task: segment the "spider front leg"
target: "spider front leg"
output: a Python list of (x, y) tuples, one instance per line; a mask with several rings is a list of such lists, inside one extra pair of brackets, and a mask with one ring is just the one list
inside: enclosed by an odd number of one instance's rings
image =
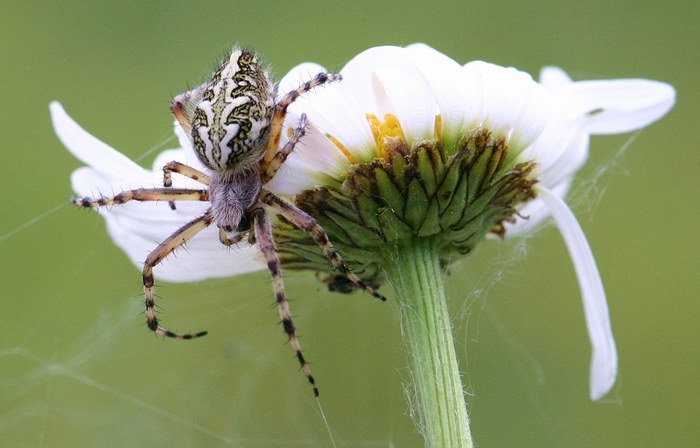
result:
[(329, 82), (340, 81), (343, 75), (337, 74), (319, 73), (310, 80), (306, 82), (296, 89), (291, 91), (286, 94), (276, 103), (274, 113), (270, 125), (270, 134), (267, 148), (262, 162), (267, 165), (271, 162), (277, 152), (278, 148), (284, 121), (288, 107), (303, 94), (313, 89)]
[(294, 225), (310, 234), (315, 241), (320, 246), (334, 268), (346, 277), (348, 280), (374, 297), (385, 302), (386, 298), (379, 293), (356, 275), (347, 265), (332, 245), (325, 230), (317, 223), (315, 219), (291, 203), (265, 190), (262, 190), (260, 201), (272, 207), (290, 221)]
[(267, 165), (265, 162), (260, 164), (262, 184), (269, 182), (275, 175), (287, 158), (304, 136), (309, 122), (306, 114), (302, 113), (300, 117), (299, 122), (289, 139), (283, 148), (276, 152), (274, 156)]
[[(163, 186), (167, 188), (172, 188), (172, 173), (174, 172), (199, 182), (209, 187), (211, 180), (210, 176), (188, 165), (176, 161), (171, 161), (163, 167)], [(169, 205), (172, 210), (176, 210), (175, 201), (169, 201)]]
[(185, 334), (173, 332), (159, 325), (155, 312), (154, 285), (153, 268), (161, 262), (169, 255), (184, 244), (198, 233), (208, 227), (213, 222), (213, 215), (210, 208), (206, 213), (184, 225), (158, 245), (158, 247), (150, 253), (144, 263), (143, 274), (143, 278), (145, 301), (145, 312), (147, 319), (147, 324), (148, 328), (158, 334), (179, 339), (191, 339), (206, 335), (206, 331), (190, 334)]
[(280, 318), (286, 334), (305, 375), (313, 390), (314, 396), (319, 397), (319, 391), (317, 387), (309, 365), (302, 354), (300, 344), (297, 338), (288, 303), (285, 293), (281, 270), (281, 264), (273, 238), (271, 226), (265, 210), (261, 207), (257, 207), (252, 211), (254, 222), (254, 231), (261, 251), (266, 259), (269, 271), (271, 276)]
[(186, 134), (190, 134), (192, 125), (192, 119), (191, 106), (199, 102), (202, 98), (204, 92), (208, 85), (208, 83), (204, 83), (191, 90), (176, 96), (171, 103), (170, 107), (171, 111), (182, 127)]

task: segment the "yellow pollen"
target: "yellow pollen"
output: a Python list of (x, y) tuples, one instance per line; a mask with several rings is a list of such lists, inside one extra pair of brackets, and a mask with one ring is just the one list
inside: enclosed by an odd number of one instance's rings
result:
[(373, 114), (366, 114), (366, 116), (375, 140), (377, 148), (377, 158), (384, 158), (385, 154), (384, 155), (385, 142), (387, 138), (397, 138), (405, 142), (407, 141), (398, 119), (394, 114), (385, 114), (383, 122), (379, 120), (377, 116)]
[(435, 137), (437, 140), (441, 140), (441, 131), (442, 133), (441, 126), (441, 114), (440, 116), (439, 114), (435, 116), (435, 125), (434, 127)]
[(338, 147), (351, 164), (354, 164), (359, 162), (357, 158), (336, 138), (330, 134), (326, 134), (326, 136), (332, 143)]

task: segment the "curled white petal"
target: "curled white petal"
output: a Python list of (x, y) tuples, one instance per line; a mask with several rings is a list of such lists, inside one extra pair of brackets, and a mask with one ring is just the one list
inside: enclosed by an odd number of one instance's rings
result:
[[(75, 170), (71, 177), (73, 190), (80, 196), (112, 195), (127, 189), (156, 187), (162, 185), (162, 172), (159, 167), (151, 171), (143, 168), (81, 128), (65, 111), (59, 103), (54, 102), (49, 106), (56, 133), (67, 148), (77, 157), (88, 165)], [(194, 218), (203, 214), (208, 205), (200, 202), (179, 202), (176, 210), (171, 210), (166, 202), (130, 202), (123, 205), (99, 209), (99, 213), (105, 218), (108, 231), (117, 246), (121, 248), (135, 265), (140, 268), (149, 252), (176, 230)], [(180, 250), (166, 259), (154, 269), (157, 279), (178, 282), (186, 282), (218, 277), (226, 277), (262, 269), (265, 267), (254, 248), (244, 245), (229, 250), (219, 242), (218, 229), (211, 227), (196, 235)], [(172, 160), (190, 161), (183, 149), (165, 150), (156, 160), (159, 165)], [(178, 175), (173, 175), (173, 186), (184, 188), (207, 188), (202, 185)]]
[(100, 170), (105, 170), (118, 172), (125, 176), (138, 176), (144, 173), (144, 169), (111, 147), (88, 133), (73, 120), (65, 111), (60, 103), (53, 101), (49, 105), (53, 127), (57, 135), (66, 148), (77, 158), (88, 165)]
[(590, 247), (578, 222), (566, 203), (555, 194), (544, 188), (538, 187), (539, 196), (549, 209), (561, 233), (570, 254), (577, 276), (583, 300), (583, 304), (589, 336), (592, 346), (592, 359), (590, 369), (590, 395), (592, 400), (598, 400), (610, 391), (616, 380), (618, 361), (615, 343), (612, 332), (607, 302), (602, 281)]
[(629, 132), (647, 126), (665, 115), (671, 108), (675, 102), (675, 90), (668, 84), (656, 81), (637, 79), (620, 79), (601, 81), (580, 81), (572, 84), (572, 94), (579, 98), (584, 113), (588, 114), (585, 119), (585, 127), (590, 134), (611, 134)]

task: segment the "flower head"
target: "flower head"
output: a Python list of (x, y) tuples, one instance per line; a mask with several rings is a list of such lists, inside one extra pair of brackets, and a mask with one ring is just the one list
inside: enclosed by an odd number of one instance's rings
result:
[[(593, 353), (590, 391), (592, 399), (599, 399), (611, 389), (617, 373), (617, 357), (603, 285), (587, 240), (574, 216), (564, 201), (574, 175), (587, 159), (590, 135), (621, 133), (641, 128), (664, 116), (674, 104), (675, 90), (666, 83), (637, 79), (573, 82), (560, 68), (543, 68), (539, 83), (524, 72), (479, 61), (461, 65), (424, 44), (405, 47), (376, 47), (359, 54), (341, 70), (345, 80), (295, 104), (287, 122), (291, 126), (303, 111), (315, 125), (314, 136), (295, 152), (285, 167), (289, 175), (275, 178), (275, 188), (290, 194), (307, 191), (296, 198), (328, 228), (336, 227), (336, 244), (348, 254), (357, 253), (355, 271), (381, 274), (381, 263), (366, 252), (375, 242), (366, 230), (386, 241), (406, 236), (391, 234), (397, 228), (418, 237), (437, 236), (445, 240), (443, 262), (453, 259), (456, 252), (466, 253), (489, 231), (505, 236), (521, 233), (552, 216), (567, 244), (579, 281)], [(304, 80), (324, 68), (314, 64), (301, 64), (288, 73), (281, 83), (288, 86)], [(294, 246), (300, 240), (289, 237), (290, 262), (321, 268), (309, 254), (303, 262)], [(456, 220), (449, 216), (450, 207), (461, 194), (466, 199), (459, 210), (462, 219)], [(466, 194), (449, 174), (458, 162), (468, 166), (459, 168), (459, 177), (466, 181)], [(450, 201), (441, 201), (447, 191)]]
[[(344, 80), (299, 99), (291, 107), (284, 126), (294, 130), (303, 112), (311, 120), (306, 136), (266, 188), (278, 194), (296, 195), (297, 205), (319, 220), (355, 271), (368, 281), (380, 282), (388, 259), (388, 247), (418, 238), (434, 239), (444, 264), (469, 251), (489, 233), (507, 236), (523, 232), (551, 215), (563, 234), (578, 276), (593, 351), (590, 397), (599, 399), (615, 384), (617, 357), (603, 286), (589, 246), (574, 216), (563, 201), (573, 177), (587, 159), (590, 135), (626, 132), (646, 126), (664, 115), (674, 105), (674, 89), (665, 83), (643, 80), (628, 80), (572, 82), (560, 68), (544, 68), (539, 83), (524, 72), (479, 61), (461, 65), (424, 44), (405, 47), (376, 47), (360, 53), (341, 70)], [(89, 166), (73, 172), (73, 189), (80, 195), (160, 184), (160, 166), (173, 159), (201, 167), (177, 124), (180, 149), (166, 151), (156, 160), (153, 172), (143, 169), (84, 131), (67, 116), (59, 104), (50, 105), (56, 131), (70, 151)], [(137, 264), (156, 243), (203, 210), (203, 205), (193, 203), (174, 212), (165, 204), (137, 204), (99, 211), (106, 218), (110, 234)], [(228, 254), (211, 230), (203, 232), (188, 243), (188, 250), (159, 268), (159, 277), (180, 282), (236, 274), (263, 267), (245, 247)], [(288, 267), (327, 270), (327, 263), (306, 238), (281, 222), (276, 233)], [(325, 68), (307, 62), (294, 68), (282, 79), (278, 91), (286, 93)], [(330, 286), (341, 290), (347, 287), (330, 276)], [(188, 179), (176, 179), (183, 188), (188, 186)]]

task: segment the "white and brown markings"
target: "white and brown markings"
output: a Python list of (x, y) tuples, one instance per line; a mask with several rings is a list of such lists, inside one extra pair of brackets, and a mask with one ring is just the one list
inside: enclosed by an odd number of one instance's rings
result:
[[(168, 201), (173, 209), (177, 201), (196, 201), (209, 202), (210, 206), (204, 214), (184, 225), (158, 245), (146, 258), (143, 271), (147, 327), (158, 334), (179, 339), (193, 339), (207, 333), (177, 333), (161, 326), (155, 312), (153, 268), (199, 232), (213, 224), (219, 227), (220, 242), (225, 245), (237, 244), (246, 237), (250, 243), (257, 242), (270, 272), (280, 319), (291, 346), (316, 397), (319, 393), (309, 366), (301, 351), (283, 285), (280, 260), (277, 253), (266, 206), (271, 208), (301, 229), (309, 233), (320, 246), (334, 268), (343, 274), (353, 283), (378, 299), (386, 300), (351, 271), (329, 241), (327, 233), (313, 218), (290, 202), (265, 189), (264, 185), (271, 180), (299, 141), (303, 138), (308, 122), (304, 113), (285, 146), (278, 148), (287, 108), (301, 95), (324, 84), (342, 80), (339, 74), (318, 73), (314, 78), (276, 100), (276, 87), (253, 53), (235, 47), (209, 81), (194, 89), (177, 96), (171, 104), (171, 110), (189, 137), (199, 159), (208, 169), (208, 174), (175, 161), (164, 166), (164, 188), (139, 189), (122, 192), (112, 197), (76, 197), (71, 200), (77, 205), (91, 208), (122, 204), (129, 201)], [(193, 179), (203, 184), (203, 189), (188, 189), (172, 188), (172, 172)]]

